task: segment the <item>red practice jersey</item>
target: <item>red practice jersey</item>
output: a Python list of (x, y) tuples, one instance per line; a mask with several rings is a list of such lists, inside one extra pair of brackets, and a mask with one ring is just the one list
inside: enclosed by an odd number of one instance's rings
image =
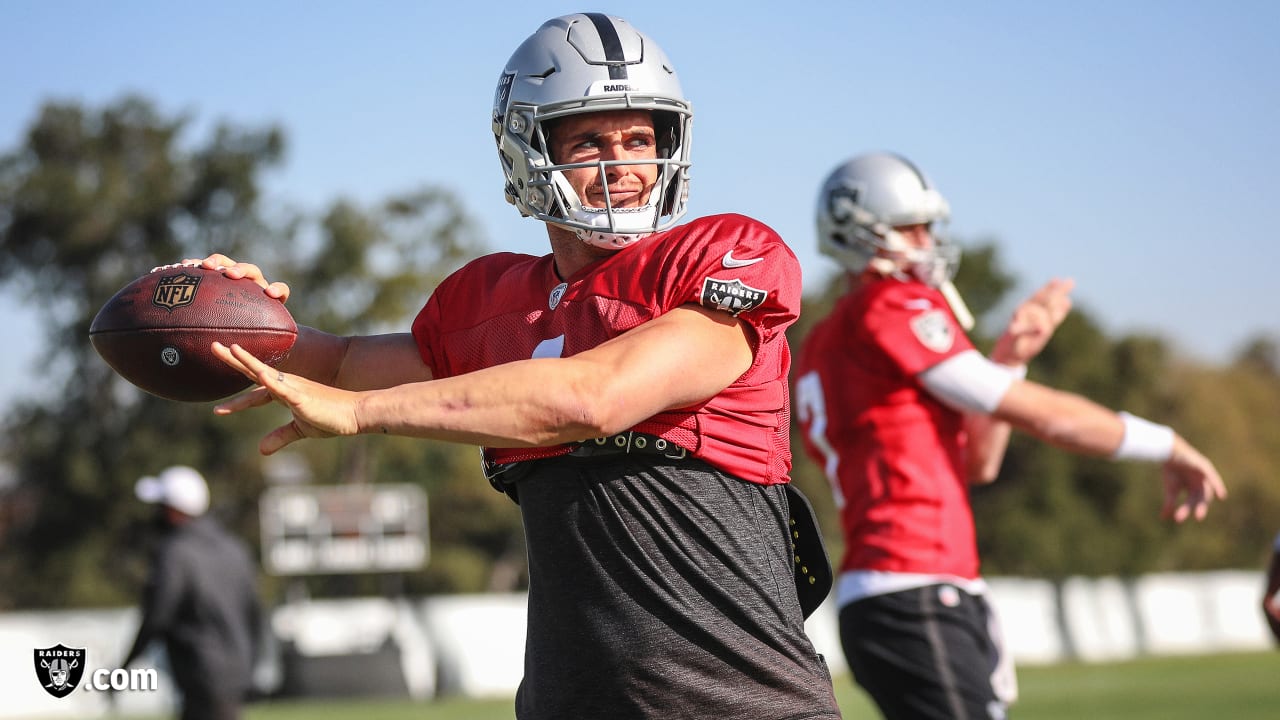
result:
[[(720, 394), (699, 405), (661, 413), (631, 428), (668, 439), (722, 470), (747, 481), (763, 484), (786, 483), (790, 470), (788, 373), (791, 359), (784, 331), (798, 316), (802, 275), (794, 254), (774, 231), (751, 218), (729, 214), (702, 218), (645, 239), (579, 271), (563, 281), (556, 274), (552, 255), (539, 257), (510, 253), (493, 254), (473, 261), (442, 282), (414, 321), (413, 330), (421, 355), (437, 379), (533, 357), (567, 357), (585, 351), (684, 304), (695, 303), (736, 316), (750, 326), (755, 360), (748, 370)], [(507, 463), (565, 454), (568, 446), (546, 448), (486, 448), (486, 457), (495, 463)]]
[(832, 483), (841, 516), (846, 548), (841, 571), (865, 570), (978, 577), (979, 566), (964, 463), (966, 440), (962, 415), (934, 399), (917, 380), (917, 374), (972, 347), (940, 292), (921, 283), (888, 279), (869, 282), (841, 298), (829, 316), (812, 329), (797, 359), (795, 401), (807, 451), (825, 470)]

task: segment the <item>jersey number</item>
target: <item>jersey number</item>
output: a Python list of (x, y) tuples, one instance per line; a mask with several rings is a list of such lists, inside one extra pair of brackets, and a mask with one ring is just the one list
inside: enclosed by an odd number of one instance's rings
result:
[(824, 458), (823, 469), (832, 489), (834, 501), (837, 509), (843, 508), (845, 502), (837, 472), (840, 457), (826, 436), (828, 417), (825, 405), (825, 397), (820, 376), (815, 370), (800, 377), (796, 383), (795, 402), (800, 423), (806, 427), (808, 438), (812, 445), (820, 451)]

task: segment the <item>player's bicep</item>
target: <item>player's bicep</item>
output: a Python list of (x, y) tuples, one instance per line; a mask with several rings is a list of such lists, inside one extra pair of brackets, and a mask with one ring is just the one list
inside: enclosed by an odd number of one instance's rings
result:
[(575, 357), (594, 366), (604, 396), (620, 402), (643, 405), (650, 415), (665, 410), (693, 405), (712, 398), (730, 385), (749, 369), (753, 361), (752, 335), (744, 322), (726, 313), (687, 303)]
[(928, 393), (942, 403), (959, 412), (989, 414), (995, 411), (1015, 380), (1013, 372), (989, 360), (975, 350), (970, 349), (956, 354), (921, 372), (917, 377)]

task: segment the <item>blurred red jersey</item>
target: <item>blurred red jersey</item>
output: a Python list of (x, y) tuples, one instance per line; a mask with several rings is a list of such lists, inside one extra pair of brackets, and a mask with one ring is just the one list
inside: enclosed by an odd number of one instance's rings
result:
[(978, 577), (979, 565), (964, 465), (965, 436), (962, 415), (935, 400), (915, 378), (921, 371), (972, 347), (940, 292), (921, 283), (887, 279), (868, 283), (842, 297), (829, 315), (812, 329), (796, 362), (795, 400), (807, 452), (823, 467), (833, 487), (841, 516), (846, 548), (841, 571), (865, 570)]
[[(568, 357), (591, 348), (682, 305), (693, 303), (734, 315), (750, 326), (755, 360), (749, 369), (729, 387), (703, 404), (660, 413), (630, 429), (663, 437), (721, 470), (759, 485), (786, 482), (790, 471), (788, 374), (791, 354), (783, 331), (798, 317), (802, 276), (795, 256), (777, 234), (762, 223), (740, 215), (726, 214), (701, 218), (643, 240), (585, 268), (563, 281), (556, 274), (552, 254), (540, 257), (502, 252), (472, 261), (441, 283), (414, 321), (412, 330), (422, 357), (438, 379), (532, 357)], [(486, 458), (498, 464), (565, 454), (569, 446), (541, 448), (486, 448)]]

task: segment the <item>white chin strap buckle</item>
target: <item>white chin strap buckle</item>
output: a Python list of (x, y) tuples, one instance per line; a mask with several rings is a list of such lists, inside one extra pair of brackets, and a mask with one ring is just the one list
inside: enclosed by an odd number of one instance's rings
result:
[(576, 227), (574, 231), (582, 241), (592, 246), (608, 249), (621, 249), (652, 234), (656, 218), (656, 210), (653, 205), (646, 205), (638, 208), (575, 208), (570, 213), (574, 221), (586, 225), (590, 225), (591, 229)]
[(652, 232), (636, 233), (613, 233), (590, 230), (576, 229), (575, 231), (580, 239), (587, 244), (606, 249), (621, 249), (649, 236)]

